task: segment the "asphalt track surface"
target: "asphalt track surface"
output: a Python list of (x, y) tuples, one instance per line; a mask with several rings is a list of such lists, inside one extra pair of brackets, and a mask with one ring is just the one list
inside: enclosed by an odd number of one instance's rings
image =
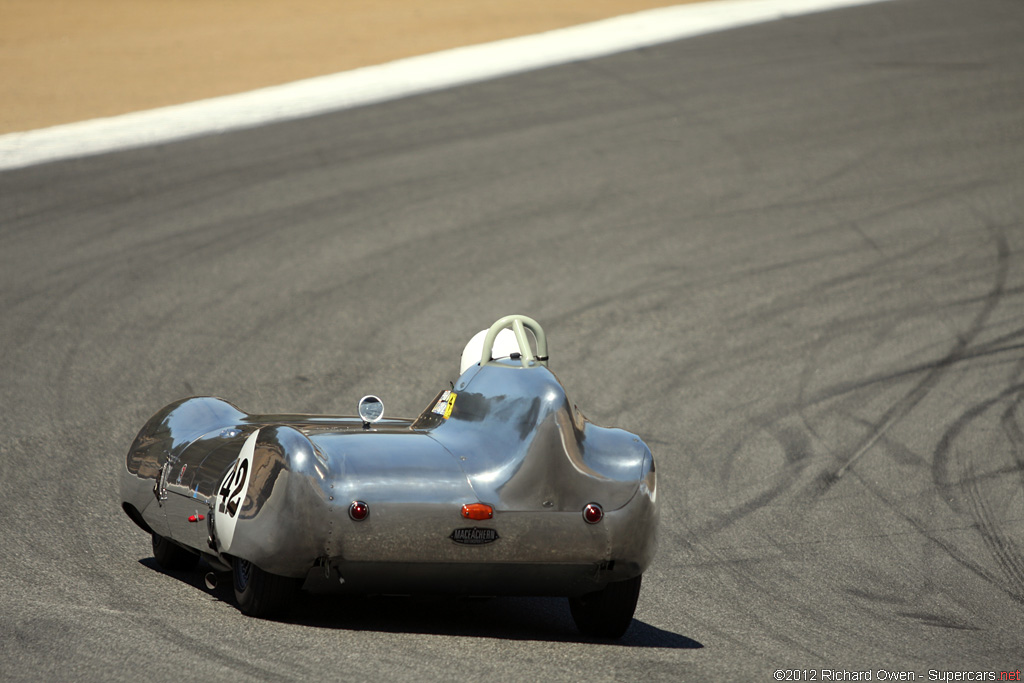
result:
[[(918, 674), (1021, 669), (1024, 657), (1024, 8), (1016, 0), (898, 0), (792, 19), (297, 122), (0, 174), (0, 271), (2, 314), (0, 458), (0, 677), (11, 680), (177, 680), (188, 678), (364, 680), (772, 680), (775, 669), (904, 671)], [(188, 394), (216, 394), (252, 411), (353, 412), (359, 395), (377, 392), (391, 415), (414, 415), (455, 375), (462, 345), (473, 333), (510, 311), (530, 314), (546, 325), (554, 370), (590, 419), (641, 433), (656, 452), (662, 513), (661, 542), (630, 631), (615, 644), (579, 637), (562, 600), (301, 599), (287, 621), (260, 621), (239, 614), (225, 589), (205, 590), (201, 574), (167, 574), (155, 567), (148, 539), (119, 510), (118, 473), (135, 430), (160, 406)]]

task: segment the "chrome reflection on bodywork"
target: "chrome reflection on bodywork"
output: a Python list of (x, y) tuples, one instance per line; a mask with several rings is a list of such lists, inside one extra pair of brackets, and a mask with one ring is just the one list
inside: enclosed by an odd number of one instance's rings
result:
[(366, 430), (366, 416), (247, 415), (226, 401), (210, 397), (182, 400), (157, 413), (142, 429), (129, 450), (121, 483), (125, 511), (143, 528), (203, 553), (217, 567), (231, 566), (231, 557), (243, 559), (270, 573), (294, 577), (338, 572), (342, 589), (355, 592), (431, 590), (440, 592), (537, 595), (580, 595), (641, 574), (655, 555), (657, 522), (656, 481), (652, 453), (639, 437), (622, 430), (599, 427), (584, 420), (546, 364), (544, 358), (494, 360), (471, 366), (447, 392), (440, 392), (416, 420), (381, 419)]

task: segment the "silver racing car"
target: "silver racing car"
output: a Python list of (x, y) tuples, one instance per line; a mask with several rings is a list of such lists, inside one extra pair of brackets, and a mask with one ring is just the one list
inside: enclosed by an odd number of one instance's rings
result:
[(224, 400), (208, 397), (189, 398), (167, 406), (148, 421), (131, 445), (121, 476), (122, 508), (152, 539), (154, 558), (165, 569), (194, 569), (201, 556), (217, 571), (231, 572), (240, 611), (255, 616), (280, 615), (309, 576), (328, 577), (336, 590), (362, 594), (421, 594), (566, 596), (576, 625), (586, 636), (621, 637), (632, 621), (643, 574), (655, 554), (657, 519), (655, 466), (650, 450), (637, 435), (588, 423), (548, 367), (546, 336), (539, 323), (525, 316), (506, 316), (473, 338), (463, 354), (462, 374), (414, 419), (385, 418), (381, 399), (368, 395), (359, 402), (358, 417), (246, 414)]

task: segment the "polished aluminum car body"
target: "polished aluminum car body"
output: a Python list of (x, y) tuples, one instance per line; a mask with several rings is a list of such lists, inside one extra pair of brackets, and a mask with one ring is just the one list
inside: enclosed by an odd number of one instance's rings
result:
[[(248, 415), (220, 398), (188, 398), (163, 408), (143, 427), (131, 447), (122, 476), (123, 509), (157, 540), (203, 555), (214, 568), (237, 570), (239, 559), (269, 575), (302, 579), (326, 576), (337, 590), (364, 593), (452, 593), (482, 595), (558, 595), (578, 598), (633, 579), (636, 585), (655, 552), (657, 519), (655, 469), (651, 452), (637, 435), (588, 423), (547, 366), (547, 343), (540, 325), (525, 316), (508, 316), (489, 329), (481, 357), (415, 419), (382, 419), (380, 400), (369, 396), (359, 407), (365, 418), (298, 415)], [(495, 336), (504, 328), (513, 328), (522, 352), (508, 359), (491, 359)], [(531, 348), (525, 330), (533, 331), (537, 350)]]

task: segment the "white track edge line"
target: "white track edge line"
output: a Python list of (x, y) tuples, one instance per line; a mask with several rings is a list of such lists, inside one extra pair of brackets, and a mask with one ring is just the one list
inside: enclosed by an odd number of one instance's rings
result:
[(210, 134), (249, 128), (352, 108), (532, 70), (589, 59), (719, 31), (804, 14), (885, 1), (881, 0), (716, 0), (649, 10), (548, 32), (448, 50), (246, 92), (177, 105), (29, 131), (0, 135), (0, 171), (60, 160), (147, 146)]

